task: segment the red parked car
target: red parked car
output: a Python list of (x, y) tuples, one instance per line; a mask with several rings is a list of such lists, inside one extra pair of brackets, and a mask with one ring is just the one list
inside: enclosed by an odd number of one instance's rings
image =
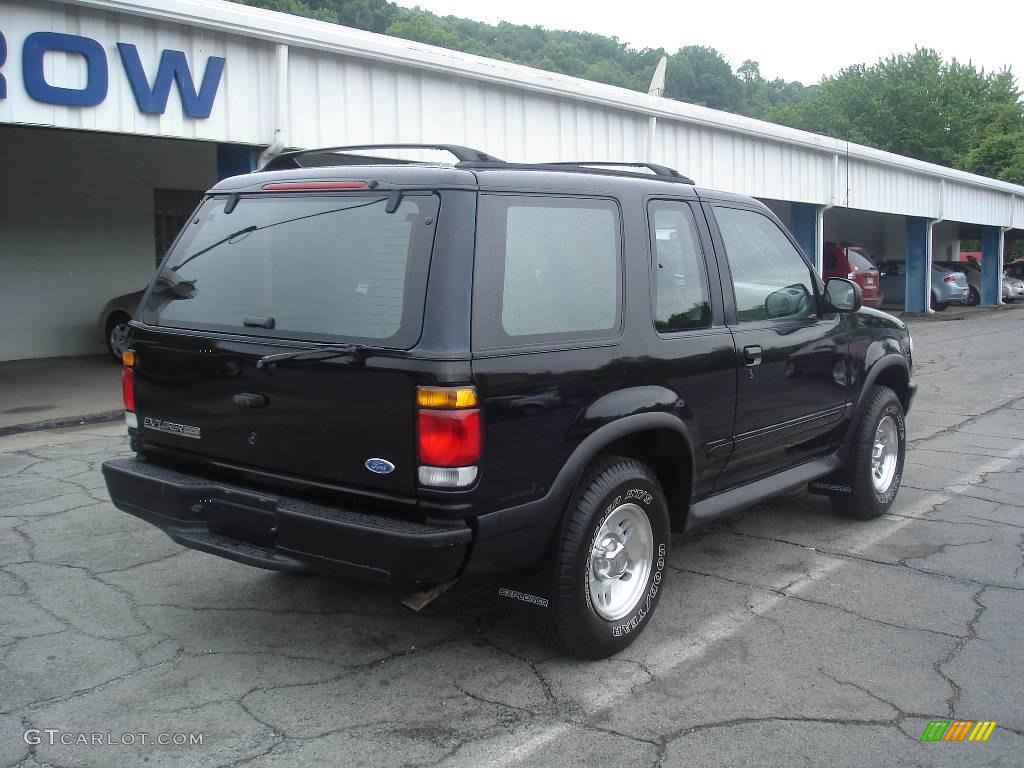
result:
[(825, 242), (823, 252), (823, 277), (827, 279), (835, 277), (853, 280), (861, 286), (863, 295), (862, 300), (863, 305), (876, 308), (882, 305), (884, 296), (880, 286), (880, 273), (876, 266), (861, 246)]

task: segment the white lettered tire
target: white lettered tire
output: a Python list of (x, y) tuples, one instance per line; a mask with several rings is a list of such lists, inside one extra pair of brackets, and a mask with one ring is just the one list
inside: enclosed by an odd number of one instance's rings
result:
[(654, 473), (645, 465), (631, 458), (602, 457), (588, 469), (567, 508), (560, 541), (555, 550), (554, 581), (549, 609), (539, 623), (544, 636), (557, 647), (577, 657), (593, 659), (606, 657), (625, 649), (649, 623), (663, 590), (670, 539), (669, 517), (665, 495)]
[(845, 516), (860, 519), (872, 519), (886, 513), (893, 503), (901, 485), (906, 449), (906, 425), (902, 404), (893, 390), (883, 386), (876, 386), (866, 395), (867, 400), (851, 451), (848, 466), (843, 476), (850, 492), (830, 494), (835, 509)]

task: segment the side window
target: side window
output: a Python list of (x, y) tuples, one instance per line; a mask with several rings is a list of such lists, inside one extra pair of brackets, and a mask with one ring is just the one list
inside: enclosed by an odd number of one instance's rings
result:
[(654, 306), (654, 323), (658, 332), (672, 332), (709, 327), (711, 319), (711, 309), (702, 255), (692, 213), (687, 204), (668, 201), (652, 201), (649, 206), (650, 237), (653, 246)]
[(545, 342), (550, 340), (600, 338), (617, 335), (620, 324), (621, 284), (619, 219), (617, 206), (612, 201), (595, 199), (487, 194), (479, 196), (474, 313), (474, 337), (477, 348)]
[(807, 319), (817, 316), (817, 300), (809, 266), (775, 222), (757, 211), (722, 207), (715, 207), (715, 216), (724, 244), (733, 282), (738, 320), (744, 322), (780, 319), (788, 320)]

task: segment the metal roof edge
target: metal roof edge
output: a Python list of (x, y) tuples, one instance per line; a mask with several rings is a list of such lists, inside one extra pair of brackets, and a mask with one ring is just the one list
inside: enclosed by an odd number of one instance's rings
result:
[(269, 42), (404, 65), (450, 75), (454, 73), (477, 80), (559, 97), (569, 98), (708, 127), (877, 164), (895, 166), (909, 172), (1017, 196), (1024, 196), (1024, 186), (1017, 185), (849, 142), (756, 119), (595, 82), (335, 24), (221, 0), (55, 0), (63, 4), (130, 15), (262, 39)]

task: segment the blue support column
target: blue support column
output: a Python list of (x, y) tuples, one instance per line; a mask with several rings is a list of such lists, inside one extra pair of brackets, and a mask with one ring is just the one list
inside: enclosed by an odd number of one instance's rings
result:
[(986, 226), (982, 228), (982, 276), (981, 303), (987, 305), (1001, 304), (1002, 290), (1001, 262), (1003, 234), (1000, 227)]
[(906, 265), (906, 283), (905, 306), (907, 312), (925, 312), (929, 305), (929, 276), (930, 272), (929, 233), (930, 220), (924, 218), (907, 217)]
[(259, 149), (248, 146), (222, 143), (217, 145), (217, 169), (218, 179), (223, 179), (232, 176), (246, 174), (256, 170), (260, 153)]
[(819, 207), (812, 204), (798, 203), (791, 203), (791, 229), (792, 233), (808, 257), (820, 273), (817, 238)]

